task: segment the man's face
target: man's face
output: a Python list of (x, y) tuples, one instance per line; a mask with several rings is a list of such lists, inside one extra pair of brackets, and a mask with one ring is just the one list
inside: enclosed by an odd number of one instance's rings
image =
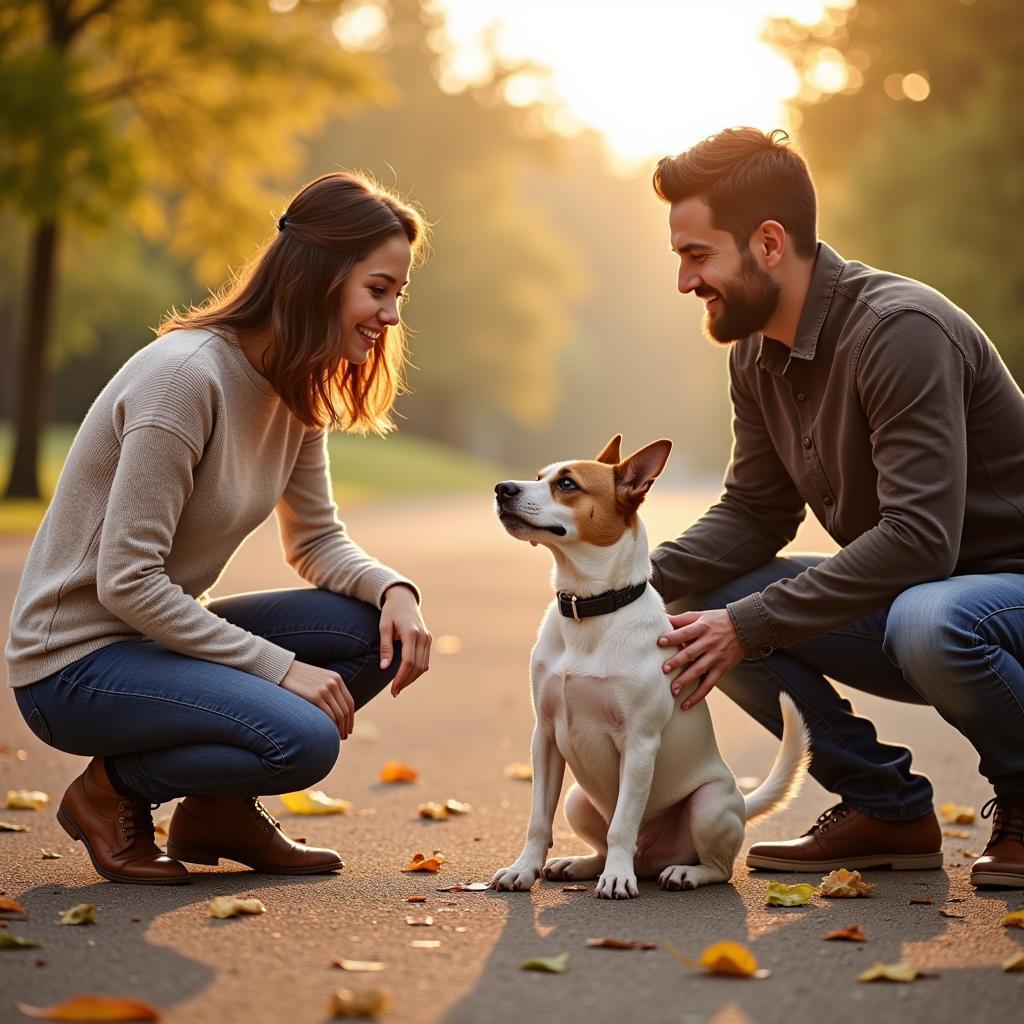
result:
[(710, 340), (726, 344), (762, 330), (776, 310), (782, 288), (758, 263), (750, 248), (738, 249), (735, 240), (730, 232), (713, 227), (710, 207), (702, 198), (693, 197), (672, 204), (669, 217), (672, 248), (680, 258), (678, 289), (683, 295), (692, 292), (705, 301), (704, 331)]

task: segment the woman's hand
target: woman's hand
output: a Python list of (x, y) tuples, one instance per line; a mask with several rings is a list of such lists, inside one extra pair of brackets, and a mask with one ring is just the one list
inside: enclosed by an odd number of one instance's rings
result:
[(387, 668), (392, 659), (395, 639), (401, 642), (402, 647), (400, 668), (391, 685), (391, 694), (396, 696), (429, 668), (430, 651), (432, 638), (421, 615), (415, 593), (406, 585), (394, 584), (385, 591), (380, 625), (381, 647), (381, 668)]
[(743, 660), (745, 653), (729, 614), (725, 608), (700, 612), (690, 612), (669, 617), (669, 622), (673, 629), (659, 638), (659, 645), (681, 648), (662, 665), (666, 674), (678, 673), (670, 684), (673, 695), (677, 697), (684, 687), (700, 683), (685, 699), (681, 707), (685, 711), (704, 698), (723, 676)]
[(292, 664), (280, 685), (320, 708), (335, 722), (342, 741), (349, 736), (353, 728), (355, 708), (354, 701), (343, 680), (336, 672), (297, 661)]

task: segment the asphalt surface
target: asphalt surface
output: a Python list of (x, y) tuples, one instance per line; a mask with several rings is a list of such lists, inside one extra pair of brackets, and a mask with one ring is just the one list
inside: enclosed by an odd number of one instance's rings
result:
[[(325, 1022), (332, 991), (385, 987), (393, 1001), (380, 1020), (414, 1024), (505, 1024), (642, 1020), (688, 1024), (848, 1020), (961, 1022), (1020, 1019), (1024, 974), (1003, 974), (999, 962), (1024, 947), (1024, 933), (1000, 925), (1006, 912), (1024, 905), (1024, 891), (975, 893), (969, 883), (970, 852), (980, 852), (988, 836), (986, 825), (964, 826), (970, 839), (947, 838), (944, 871), (865, 873), (878, 887), (868, 900), (813, 900), (809, 907), (770, 908), (763, 902), (768, 876), (738, 867), (732, 884), (668, 894), (645, 882), (638, 900), (610, 903), (541, 882), (529, 893), (439, 893), (438, 886), (485, 879), (519, 854), (529, 814), (530, 784), (504, 777), (505, 764), (528, 759), (532, 720), (527, 681), (528, 653), (548, 595), (549, 555), (505, 537), (482, 497), (356, 507), (346, 516), (352, 533), (370, 550), (419, 581), (437, 648), (431, 671), (395, 701), (385, 694), (359, 714), (356, 731), (322, 789), (355, 805), (344, 817), (281, 817), (288, 832), (341, 850), (348, 866), (336, 876), (290, 879), (260, 875), (223, 861), (218, 868), (195, 867), (188, 887), (152, 888), (105, 883), (95, 875), (81, 845), (70, 841), (54, 820), (61, 792), (86, 762), (45, 747), (28, 732), (6, 687), (0, 693), (0, 789), (43, 789), (53, 800), (43, 811), (0, 810), (0, 818), (31, 826), (30, 833), (0, 833), (0, 890), (28, 907), (28, 921), (8, 923), (3, 932), (42, 940), (42, 950), (0, 950), (0, 1021), (20, 1020), (17, 1001), (41, 1007), (85, 991), (130, 996), (157, 1005), (171, 1024)], [(990, 796), (971, 747), (932, 711), (851, 694), (859, 711), (876, 719), (882, 737), (909, 742), (940, 800), (980, 806)], [(737, 775), (763, 777), (775, 752), (775, 740), (718, 694), (710, 699), (720, 747)], [(218, 584), (217, 594), (295, 585), (270, 523), (251, 537)], [(691, 958), (716, 941), (743, 942), (772, 974), (763, 981), (714, 977), (676, 961), (664, 948), (667, 940)], [(812, 781), (793, 806), (749, 831), (748, 841), (799, 834), (834, 800)], [(653, 542), (674, 533), (698, 514), (708, 497), (653, 493), (645, 515)], [(0, 621), (7, 621), (29, 538), (0, 538)], [(855, 982), (855, 975), (875, 963), (902, 960), (939, 976), (908, 984)], [(217, 894), (256, 896), (268, 907), (260, 917), (212, 921), (206, 903)], [(450, 798), (471, 803), (471, 814), (436, 824), (417, 818), (418, 803)], [(415, 785), (383, 785), (376, 780), (382, 763), (399, 758), (421, 772)], [(83, 901), (97, 905), (97, 925), (69, 928), (58, 923), (58, 912)], [(437, 875), (401, 873), (412, 854), (439, 850), (448, 858)], [(647, 939), (659, 948), (643, 952), (588, 949), (587, 938)], [(521, 971), (524, 959), (569, 953), (569, 970), (560, 975)], [(332, 965), (332, 957), (384, 962), (380, 973), (354, 975)], [(855, 922), (866, 931), (867, 943), (824, 942), (825, 933)], [(582, 849), (558, 813), (554, 853)], [(805, 527), (796, 548), (829, 551), (830, 543), (813, 527)], [(407, 925), (406, 916), (432, 916), (430, 927)], [(57, 850), (63, 859), (43, 860), (40, 849)], [(404, 902), (415, 893), (428, 896), (420, 906)], [(778, 876), (788, 882), (819, 880), (811, 876)], [(440, 942), (435, 948), (415, 948), (417, 939)]]

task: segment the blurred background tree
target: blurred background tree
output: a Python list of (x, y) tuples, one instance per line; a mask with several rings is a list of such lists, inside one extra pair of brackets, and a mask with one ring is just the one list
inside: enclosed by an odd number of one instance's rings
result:
[[(383, 84), (364, 58), (343, 52), (330, 33), (337, 5), (313, 0), (110, 0), (8, 0), (0, 15), (0, 201), (16, 212), (29, 254), (23, 267), (22, 336), (13, 382), (15, 437), (7, 497), (37, 497), (40, 429), (48, 414), (49, 347), (57, 275), (69, 256), (84, 272), (63, 297), (76, 305), (72, 324), (59, 320), (67, 349), (74, 350), (100, 331), (103, 320), (156, 296), (159, 280), (131, 269), (159, 244), (170, 256), (190, 261), (201, 279), (216, 279), (243, 243), (265, 232), (268, 213), (280, 204), (280, 183), (299, 163), (298, 138), (317, 129), (327, 112), (384, 94)], [(137, 226), (139, 235), (67, 242), (64, 260), (59, 253), (69, 227), (101, 229), (128, 221)], [(167, 280), (168, 265), (158, 255), (157, 264)]]
[(1024, 21), (1015, 0), (860, 0), (850, 10), (833, 10), (815, 27), (784, 20), (772, 23), (768, 38), (792, 60), (804, 80), (797, 103), (799, 140), (809, 160), (821, 193), (822, 233), (847, 256), (925, 281), (965, 308), (992, 338), (1018, 381), (1024, 380), (1024, 237), (1015, 227), (1024, 220), (1024, 107)]

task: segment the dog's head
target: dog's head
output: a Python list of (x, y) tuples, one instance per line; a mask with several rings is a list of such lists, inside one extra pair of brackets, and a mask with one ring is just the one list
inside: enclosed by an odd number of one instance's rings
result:
[(539, 472), (535, 480), (503, 481), (495, 486), (496, 508), (500, 522), (512, 537), (558, 549), (579, 542), (602, 546), (614, 545), (626, 531), (635, 529), (638, 509), (650, 487), (663, 470), (671, 450), (671, 441), (663, 439), (653, 442), (623, 459), (620, 455), (621, 435), (616, 435), (595, 459), (553, 463)]

